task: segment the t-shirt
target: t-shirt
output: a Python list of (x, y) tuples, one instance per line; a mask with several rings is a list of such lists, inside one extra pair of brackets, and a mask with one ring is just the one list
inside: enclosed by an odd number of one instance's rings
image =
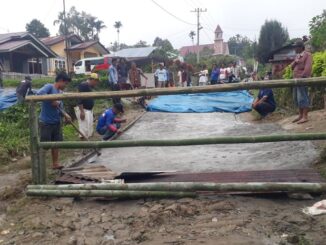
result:
[(207, 81), (208, 70), (203, 70), (199, 72), (199, 82), (202, 83), (206, 83)]
[(220, 71), (217, 67), (216, 69), (213, 69), (211, 73), (211, 81), (217, 81), (219, 79)]
[(178, 74), (179, 81), (180, 85), (182, 82), (182, 73), (183, 72), (179, 71), (178, 71), (177, 75)]
[(220, 77), (218, 77), (222, 80), (226, 79), (227, 77), (227, 68), (221, 68), (220, 71)]
[[(83, 108), (87, 110), (92, 110), (94, 106), (94, 99), (90, 98), (88, 99), (81, 99), (78, 101), (78, 105), (83, 105)], [(88, 82), (83, 82), (79, 84), (78, 89), (79, 92), (92, 92), (91, 86), (90, 86)]]
[(23, 96), (25, 99), (26, 94), (31, 91), (32, 85), (31, 81), (27, 80), (22, 80), (24, 81), (21, 81), (19, 85), (16, 89), (17, 96), (18, 95)]
[(162, 69), (157, 69), (154, 75), (157, 76), (158, 80), (158, 81), (163, 82), (167, 81), (167, 72), (164, 68)]
[[(48, 124), (56, 124), (60, 123), (61, 115), (60, 110), (52, 105), (52, 101), (43, 101), (42, 103), (40, 117), (39, 117), (41, 122)], [(53, 84), (45, 84), (41, 89), (37, 91), (37, 95), (56, 94), (60, 94), (63, 92), (62, 91), (55, 88)], [(60, 107), (63, 108), (63, 104), (64, 103), (60, 102)]]
[(266, 88), (259, 90), (258, 99), (262, 99), (265, 96), (267, 96), (267, 100), (266, 98), (265, 102), (275, 107), (276, 105), (276, 104), (273, 93), (272, 89)]
[(114, 121), (114, 120), (116, 116), (111, 107), (111, 109), (106, 110), (99, 118), (98, 123), (96, 129), (98, 131), (104, 127), (108, 127), (115, 122)]

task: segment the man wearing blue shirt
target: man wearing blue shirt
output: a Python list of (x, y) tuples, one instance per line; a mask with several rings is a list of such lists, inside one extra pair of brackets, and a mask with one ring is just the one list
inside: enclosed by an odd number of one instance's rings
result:
[[(112, 91), (119, 91), (120, 89), (118, 82), (119, 77), (118, 76), (117, 63), (117, 59), (112, 59), (112, 63), (110, 67), (109, 66), (108, 75), (109, 87), (110, 87)], [(121, 99), (119, 98), (113, 98), (113, 104), (120, 103)]]
[(127, 122), (125, 121), (127, 120), (116, 117), (121, 113), (125, 113), (124, 112), (122, 104), (118, 103), (114, 104), (112, 108), (106, 110), (99, 118), (96, 130), (99, 134), (103, 136), (103, 140), (107, 140), (114, 136), (116, 133), (120, 134), (120, 130), (119, 130), (121, 123)]
[(220, 69), (217, 66), (217, 64), (213, 64), (213, 65), (211, 73), (210, 81), (211, 85), (219, 84), (218, 83), (220, 73)]
[[(64, 107), (62, 101), (43, 101), (42, 104), (40, 116), (39, 118), (40, 122), (40, 141), (44, 142), (45, 141), (62, 141), (63, 139), (61, 127), (61, 118), (62, 114), (59, 109)], [(54, 84), (47, 84), (42, 87), (37, 93), (37, 95), (56, 94), (61, 94), (65, 88), (67, 84), (71, 80), (66, 73), (63, 72), (57, 75)], [(59, 164), (59, 149), (52, 149), (52, 164), (53, 169), (60, 169), (64, 167)], [(66, 117), (66, 121), (71, 121), (71, 117)]]
[(274, 112), (276, 108), (276, 102), (275, 102), (273, 93), (272, 89), (266, 88), (262, 88), (264, 89), (260, 89), (259, 92), (258, 96), (255, 100), (252, 105), (252, 108), (256, 110), (261, 116), (263, 118), (267, 116), (270, 113)]

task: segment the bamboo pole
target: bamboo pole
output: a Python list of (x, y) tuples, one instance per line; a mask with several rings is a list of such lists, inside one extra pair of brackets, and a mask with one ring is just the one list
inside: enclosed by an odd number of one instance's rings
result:
[(30, 148), (31, 152), (32, 172), (32, 179), (33, 183), (38, 184), (46, 183), (46, 168), (45, 163), (44, 150), (40, 148), (39, 143), (38, 124), (38, 120), (36, 112), (36, 104), (34, 103), (30, 103), (29, 108), (29, 114), (30, 136)]
[(316, 78), (288, 79), (284, 80), (262, 81), (244, 83), (240, 83), (224, 84), (208, 86), (196, 87), (182, 87), (168, 88), (146, 89), (133, 90), (115, 91), (90, 92), (88, 93), (68, 93), (47, 95), (31, 96), (26, 96), (26, 101), (33, 101), (56, 100), (72, 99), (103, 98), (130, 97), (150, 96), (161, 95), (183, 94), (196, 93), (223, 92), (227, 91), (244, 90), (266, 88), (280, 88), (284, 87), (305, 86), (319, 86), (317, 85), (326, 86), (326, 77), (318, 77)]
[(246, 136), (226, 136), (220, 137), (202, 138), (182, 139), (160, 140), (129, 140), (103, 141), (81, 142), (77, 141), (55, 142), (39, 142), (40, 147), (47, 149), (48, 148), (75, 149), (73, 148), (110, 148), (133, 147), (145, 147), (168, 146), (180, 146), (199, 145), (222, 144), (254, 143), (270, 142), (289, 141), (317, 140), (326, 140), (326, 133), (298, 133), (294, 134), (272, 135)]
[(48, 191), (61, 191), (68, 190), (72, 191), (85, 190), (83, 191), (91, 190), (95, 191), (96, 190), (137, 191), (153, 192), (157, 191), (164, 192), (191, 192), (202, 191), (225, 192), (262, 192), (266, 191), (271, 192), (300, 192), (319, 193), (326, 192), (326, 183), (309, 183), (303, 182), (291, 183), (275, 182), (277, 183), (267, 182), (237, 183), (223, 183), (201, 182), (159, 182), (155, 183), (137, 183), (121, 184), (113, 183), (91, 184), (79, 184), (57, 185), (31, 185), (27, 186), (27, 193), (36, 193), (40, 190), (40, 193), (45, 193)]
[(32, 189), (28, 189), (26, 193), (28, 196), (57, 197), (103, 197), (118, 198), (129, 199), (146, 198), (150, 197), (163, 198), (171, 198), (196, 197), (196, 193), (192, 192), (183, 192), (149, 191), (135, 191), (113, 190), (46, 190)]

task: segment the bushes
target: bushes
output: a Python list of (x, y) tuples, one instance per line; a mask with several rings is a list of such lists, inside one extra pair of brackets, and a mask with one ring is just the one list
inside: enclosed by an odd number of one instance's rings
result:
[[(54, 82), (54, 78), (40, 78), (38, 79), (33, 79), (32, 83), (34, 88), (39, 88), (48, 83), (50, 83)], [(4, 86), (7, 87), (17, 87), (21, 81), (19, 80), (4, 80)]]

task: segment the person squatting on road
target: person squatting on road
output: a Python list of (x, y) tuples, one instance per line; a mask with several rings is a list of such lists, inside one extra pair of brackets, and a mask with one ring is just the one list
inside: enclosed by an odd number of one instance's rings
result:
[[(39, 119), (40, 121), (40, 142), (55, 141), (63, 141), (62, 128), (62, 124), (61, 119), (64, 115), (61, 113), (60, 108), (63, 108), (63, 101), (42, 101), (41, 111)], [(47, 84), (42, 87), (38, 92), (37, 90), (37, 95), (56, 94), (61, 94), (67, 85), (71, 80), (65, 72), (61, 72), (56, 76), (54, 84)], [(64, 167), (59, 164), (59, 149), (51, 149), (52, 157), (52, 169), (61, 169)], [(64, 118), (68, 121), (72, 119), (68, 116)]]
[[(295, 60), (291, 63), (291, 67), (293, 71), (293, 78), (307, 78), (311, 77), (312, 69), (312, 57), (311, 53), (305, 50), (305, 44), (301, 41), (297, 41), (295, 44), (295, 50), (297, 54)], [(308, 93), (308, 86), (298, 86), (293, 88), (293, 93), (294, 101), (296, 105), (299, 109), (299, 113), (298, 117), (291, 122), (300, 124), (308, 122), (308, 116), (310, 101)]]
[[(76, 116), (78, 123), (79, 129), (83, 134), (86, 138), (86, 139), (81, 135), (80, 136), (81, 140), (85, 140), (89, 139), (93, 134), (93, 123), (94, 119), (93, 115), (94, 99), (92, 98), (89, 98), (85, 99), (79, 99), (78, 102), (77, 106), (74, 108)], [(80, 83), (78, 87), (78, 92), (82, 93), (86, 92), (92, 92), (92, 89), (96, 87), (99, 81), (99, 76), (95, 73), (91, 73), (89, 78), (84, 82)]]
[[(276, 108), (276, 103), (274, 97), (274, 95), (272, 89), (268, 88), (263, 88), (259, 90), (258, 96), (254, 101), (252, 105), (252, 108), (256, 110), (261, 116), (263, 118), (267, 116), (270, 113), (274, 112)], [(270, 78), (271, 74), (269, 72), (265, 77), (264, 81), (265, 80), (270, 80)]]
[(17, 87), (16, 90), (17, 99), (18, 103), (24, 103), (26, 95), (31, 95), (33, 94), (32, 87), (32, 80), (30, 76), (26, 76), (24, 80), (23, 79)]
[(114, 136), (115, 134), (119, 134), (122, 132), (120, 131), (121, 123), (126, 123), (126, 119), (122, 119), (117, 115), (124, 113), (123, 105), (119, 103), (115, 104), (114, 104), (112, 108), (106, 110), (99, 118), (96, 130), (103, 138), (104, 141), (108, 140)]

